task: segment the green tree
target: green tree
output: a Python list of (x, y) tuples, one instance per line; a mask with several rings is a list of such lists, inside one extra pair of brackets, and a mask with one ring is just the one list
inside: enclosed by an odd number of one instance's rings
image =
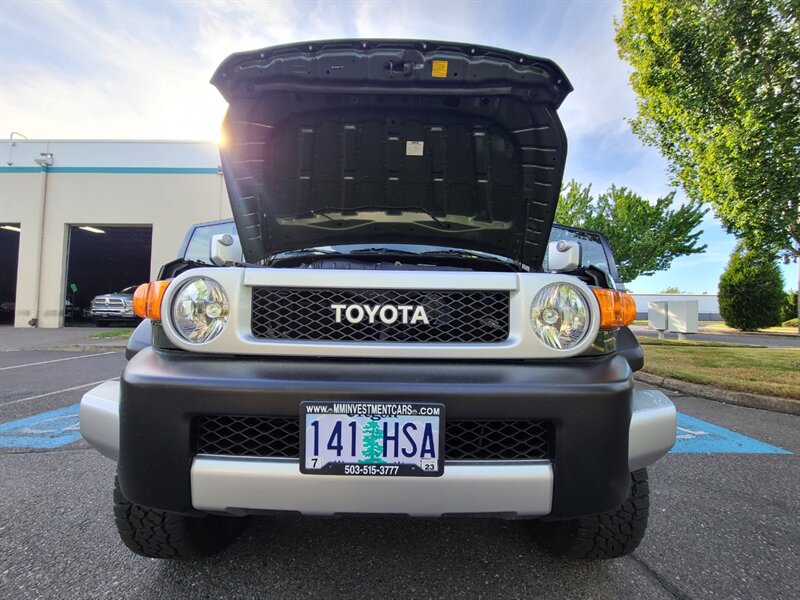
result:
[(727, 267), (719, 280), (719, 298), (720, 314), (728, 326), (743, 330), (753, 330), (780, 324), (783, 298), (783, 277), (773, 257), (765, 253), (747, 250), (741, 242), (732, 254)]
[(783, 316), (781, 316), (782, 322), (789, 321), (798, 317), (798, 293), (792, 290), (785, 293), (781, 311)]
[(683, 186), (689, 199), (711, 203), (726, 229), (745, 239), (748, 247), (778, 251), (786, 261), (800, 258), (800, 64), (800, 7), (797, 0), (623, 0), (622, 18), (616, 22), (616, 39), (620, 56), (632, 66), (631, 83), (637, 95), (638, 116), (632, 121), (633, 130), (644, 142), (658, 148), (670, 163), (674, 182)]
[(359, 463), (374, 464), (382, 464), (386, 462), (382, 459), (384, 441), (382, 428), (377, 421), (370, 421), (364, 426), (362, 436), (362, 455), (363, 459), (358, 461)]
[(607, 237), (613, 251), (621, 279), (628, 282), (641, 275), (651, 275), (658, 271), (667, 270), (675, 257), (705, 252), (706, 246), (697, 246), (697, 240), (703, 232), (694, 230), (699, 226), (706, 211), (692, 201), (673, 210), (674, 192), (657, 199), (654, 204), (624, 187), (611, 186), (608, 191), (594, 198), (591, 193), (591, 185), (583, 186), (572, 179), (563, 189), (557, 207), (555, 221), (564, 225), (598, 231)]
[(676, 286), (668, 286), (668, 287), (664, 289), (659, 293), (666, 294), (681, 294), (685, 293)]

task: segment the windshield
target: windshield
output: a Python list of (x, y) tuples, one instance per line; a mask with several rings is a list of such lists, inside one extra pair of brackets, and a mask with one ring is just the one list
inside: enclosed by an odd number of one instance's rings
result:
[[(273, 255), (272, 262), (301, 254), (313, 254), (326, 255), (333, 254), (386, 253), (426, 255), (449, 254), (460, 254), (498, 261), (511, 265), (516, 264), (509, 258), (488, 253), (443, 246), (420, 244), (399, 244), (391, 243), (386, 245), (374, 244), (345, 244), (314, 247), (283, 252)], [(582, 267), (592, 266), (606, 272), (619, 284), (618, 272), (610, 248), (602, 235), (595, 232), (554, 224), (551, 230), (550, 242), (561, 240), (580, 241), (582, 248)], [(209, 254), (211, 236), (218, 234), (226, 234), (237, 235), (236, 226), (232, 219), (194, 226), (187, 243), (183, 258), (200, 263), (211, 264)], [(548, 271), (548, 258), (546, 253), (542, 270)]]
[(301, 254), (316, 253), (323, 255), (335, 254), (340, 255), (381, 254), (404, 254), (424, 256), (451, 255), (457, 254), (467, 257), (473, 257), (502, 262), (509, 265), (515, 265), (514, 261), (509, 258), (488, 253), (443, 246), (416, 244), (408, 244), (390, 243), (385, 245), (377, 244), (347, 244), (323, 246), (279, 253), (273, 256), (273, 261)]

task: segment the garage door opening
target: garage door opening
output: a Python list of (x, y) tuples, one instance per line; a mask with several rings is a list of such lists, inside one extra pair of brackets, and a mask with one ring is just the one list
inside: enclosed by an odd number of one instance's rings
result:
[[(70, 225), (69, 232), (65, 309), (65, 325), (93, 324), (90, 311), (91, 301), (97, 296), (121, 291), (128, 287), (149, 281), (152, 239), (152, 226), (143, 226)], [(116, 321), (112, 319), (102, 319), (104, 325)]]
[(2, 257), (2, 268), (0, 268), (0, 324), (13, 324), (15, 310), (20, 231), (20, 223), (0, 223), (0, 257)]

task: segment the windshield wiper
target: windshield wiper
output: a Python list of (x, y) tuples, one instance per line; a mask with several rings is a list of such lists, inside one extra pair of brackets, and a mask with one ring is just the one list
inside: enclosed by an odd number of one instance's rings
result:
[(382, 255), (391, 254), (414, 255), (418, 255), (418, 253), (399, 249), (378, 247), (371, 248), (361, 248), (349, 251), (345, 254), (349, 255), (354, 254), (354, 255), (363, 254), (378, 254)]
[(306, 256), (313, 256), (317, 255), (322, 256), (344, 256), (340, 252), (325, 250), (318, 248), (310, 248), (308, 249), (292, 250), (280, 252), (267, 258), (266, 265), (269, 266), (281, 261)]
[(519, 264), (512, 259), (485, 253), (465, 250), (453, 249), (441, 249), (443, 250), (430, 251), (421, 253), (420, 256), (437, 257), (454, 257), (474, 259), (494, 263), (498, 263), (510, 269), (519, 268)]
[(284, 251), (276, 254), (271, 258), (279, 258), (286, 257), (301, 256), (310, 254), (333, 255), (338, 255), (342, 253), (334, 251), (329, 250), (325, 250), (320, 248), (309, 248), (307, 249), (290, 250)]
[(472, 257), (487, 260), (493, 260), (495, 261), (513, 263), (514, 261), (510, 259), (478, 251), (474, 251), (455, 249), (441, 249), (443, 250), (427, 251), (420, 254), (428, 256), (445, 255), (455, 255), (465, 257)]

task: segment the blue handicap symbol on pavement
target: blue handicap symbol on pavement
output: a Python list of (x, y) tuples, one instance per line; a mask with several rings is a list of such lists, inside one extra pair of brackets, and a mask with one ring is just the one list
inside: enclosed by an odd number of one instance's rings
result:
[(79, 403), (74, 405), (5, 423), (0, 425), (0, 447), (16, 448), (52, 449), (72, 443), (80, 439), (79, 420)]
[(741, 453), (764, 454), (792, 454), (786, 450), (743, 435), (682, 413), (678, 413), (676, 442), (671, 452), (676, 453)]

